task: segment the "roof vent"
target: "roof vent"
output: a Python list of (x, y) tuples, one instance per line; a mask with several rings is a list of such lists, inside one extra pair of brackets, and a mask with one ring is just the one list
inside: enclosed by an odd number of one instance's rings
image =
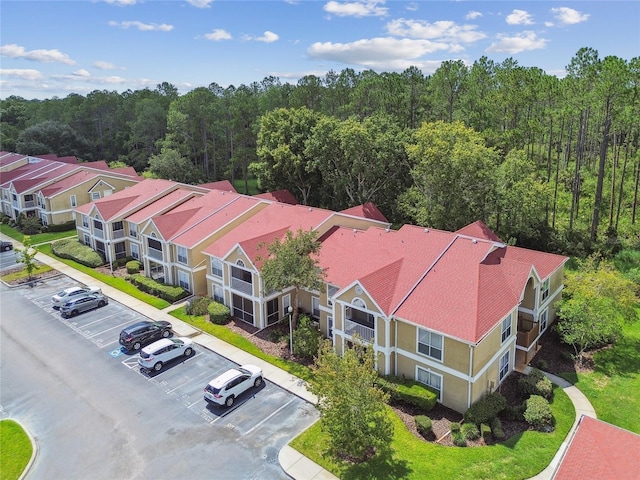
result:
[(354, 235), (355, 234), (357, 233), (357, 229), (354, 228), (353, 231)]
[(474, 238), (472, 241), (472, 243), (476, 244), (477, 243), (477, 239)]
[(389, 227), (386, 227), (385, 229), (385, 233), (386, 231), (387, 233), (390, 231)]
[(424, 230), (425, 233), (428, 233), (429, 231), (428, 227), (427, 229), (426, 227)]

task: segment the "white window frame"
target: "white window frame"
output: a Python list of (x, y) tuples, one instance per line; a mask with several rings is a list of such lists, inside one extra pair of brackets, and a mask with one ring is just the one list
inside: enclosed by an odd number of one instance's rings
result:
[(500, 359), (499, 364), (499, 382), (502, 382), (506, 377), (510, 371), (510, 352), (508, 349)]
[(327, 305), (332, 307), (333, 303), (331, 297), (335, 295), (339, 289), (339, 287), (331, 285), (327, 285)]
[(91, 200), (93, 201), (97, 200), (101, 198), (101, 196), (100, 192), (91, 192)]
[(178, 271), (178, 284), (183, 288), (188, 291), (190, 291), (190, 287), (189, 276), (186, 272), (179, 270)]
[(139, 247), (137, 244), (133, 243), (131, 243), (130, 246), (131, 252), (131, 256), (135, 259), (139, 260), (140, 256), (139, 251)]
[(540, 289), (540, 296), (541, 302), (543, 302), (549, 297), (550, 289), (550, 279), (548, 278), (543, 282), (542, 283)]
[[(426, 329), (418, 328), (416, 351), (420, 354), (438, 361), (442, 362), (444, 355), (444, 336)], [(421, 351), (419, 347), (422, 345), (426, 346), (426, 351)], [(439, 349), (436, 341), (434, 343), (434, 338), (439, 338)], [(439, 356), (434, 355), (433, 352), (439, 352)]]
[(70, 203), (71, 207), (76, 207), (77, 205), (77, 200), (76, 195), (70, 195)]
[(315, 297), (312, 297), (312, 310), (311, 315), (316, 318), (320, 318), (320, 299), (321, 298), (313, 296)]
[(90, 228), (89, 225), (89, 217), (86, 215), (82, 215), (82, 226), (85, 228)]
[(211, 271), (213, 276), (216, 276), (222, 278), (223, 276), (223, 264), (221, 260), (217, 258), (213, 257), (211, 259)]
[(188, 256), (187, 247), (177, 245), (177, 261), (182, 264), (188, 265)]
[(540, 317), (540, 333), (544, 332), (546, 329), (548, 325), (548, 307), (541, 312)]
[(502, 320), (501, 325), (501, 343), (505, 343), (511, 336), (512, 317), (511, 314), (510, 314)]
[(91, 238), (89, 234), (85, 233), (83, 235), (83, 241), (86, 246), (91, 246)]
[(220, 285), (213, 283), (212, 284), (212, 297), (215, 301), (219, 303), (224, 304), (225, 300), (224, 299), (224, 288)]
[[(438, 392), (438, 398), (437, 400), (441, 402), (443, 390), (443, 376), (428, 369), (417, 366), (416, 379), (417, 381), (426, 385)], [(437, 382), (433, 381), (437, 378)], [(424, 376), (421, 378), (421, 374)]]

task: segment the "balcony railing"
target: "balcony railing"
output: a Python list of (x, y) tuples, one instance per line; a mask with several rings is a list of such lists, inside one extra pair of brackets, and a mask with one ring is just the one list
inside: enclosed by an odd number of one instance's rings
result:
[(150, 247), (149, 246), (147, 252), (149, 257), (159, 260), (163, 260), (163, 254), (162, 250), (158, 250)]
[(232, 276), (231, 283), (231, 288), (237, 291), (247, 294), (251, 294), (253, 293), (252, 288), (252, 283), (246, 282), (237, 278), (233, 277)]
[(98, 229), (94, 229), (94, 236), (97, 238), (104, 239), (104, 234), (103, 230)]
[(360, 324), (356, 322), (346, 318), (345, 323), (345, 333), (353, 336), (357, 334), (361, 339), (367, 342), (373, 342), (375, 334), (375, 330), (374, 329)]
[(524, 322), (524, 325), (519, 325), (517, 335), (517, 345), (525, 347), (529, 347), (536, 339), (539, 333), (539, 323), (530, 323)]
[(122, 229), (118, 230), (115, 230), (111, 233), (113, 233), (113, 239), (117, 239), (124, 238), (124, 230)]
[(29, 201), (25, 201), (25, 206), (26, 208), (33, 207), (36, 205), (35, 201), (31, 200)]

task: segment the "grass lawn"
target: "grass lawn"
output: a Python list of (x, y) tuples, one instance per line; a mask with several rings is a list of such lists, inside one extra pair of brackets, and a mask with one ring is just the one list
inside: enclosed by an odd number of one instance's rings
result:
[[(24, 278), (26, 279), (28, 275), (24, 270), (5, 275), (2, 275), (2, 280), (9, 282), (20, 279)], [(48, 265), (40, 264), (36, 266), (36, 267), (32, 273), (33, 275), (37, 275), (54, 269)]]
[(30, 459), (33, 451), (32, 445), (24, 429), (15, 420), (0, 420), (0, 480), (14, 480), (19, 478)]
[(482, 447), (447, 447), (420, 440), (407, 430), (403, 422), (389, 409), (394, 425), (394, 436), (388, 453), (384, 453), (365, 463), (356, 465), (336, 461), (323, 454), (327, 449), (328, 438), (321, 430), (321, 420), (292, 441), (290, 445), (343, 480), (404, 478), (409, 479), (441, 478), (462, 479), (523, 479), (531, 477), (546, 468), (564, 440), (575, 418), (575, 411), (571, 401), (562, 389), (556, 387), (551, 407), (556, 420), (556, 429), (551, 433), (528, 431), (513, 437), (500, 444)]
[[(77, 237), (76, 229), (68, 231), (60, 232), (49, 232), (31, 235), (31, 240), (33, 245), (47, 243), (64, 238), (73, 237)], [(22, 242), (24, 234), (16, 229), (4, 224), (0, 224), (0, 232), (10, 237), (19, 242)]]
[(159, 309), (163, 309), (171, 305), (167, 301), (141, 291), (129, 282), (122, 278), (109, 275), (105, 275), (91, 268), (80, 264), (72, 260), (59, 258), (52, 254), (50, 244), (38, 245), (38, 251), (52, 257), (59, 261), (68, 265), (102, 282), (152, 306)]
[(626, 325), (621, 338), (617, 344), (610, 348), (599, 352), (594, 355), (595, 368), (592, 372), (575, 374), (575, 373), (561, 375), (576, 385), (587, 397), (595, 409), (598, 418), (604, 421), (631, 431), (640, 434), (640, 394), (640, 329), (640, 320), (632, 324)]
[(300, 378), (307, 381), (312, 380), (312, 375), (310, 369), (298, 363), (285, 360), (281, 358), (272, 356), (264, 353), (254, 344), (241, 335), (234, 332), (222, 325), (217, 325), (210, 322), (203, 316), (192, 316), (185, 313), (184, 307), (169, 312), (171, 315), (199, 329), (243, 350)]

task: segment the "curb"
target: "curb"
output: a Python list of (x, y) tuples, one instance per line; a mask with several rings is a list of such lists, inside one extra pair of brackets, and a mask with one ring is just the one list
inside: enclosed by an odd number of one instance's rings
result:
[(24, 480), (27, 476), (31, 469), (39, 451), (38, 444), (34, 437), (32, 436), (30, 432), (19, 420), (12, 418), (6, 418), (15, 422), (21, 427), (28, 437), (32, 445), (32, 449), (33, 449), (31, 457), (29, 461), (18, 478), (18, 480)]

